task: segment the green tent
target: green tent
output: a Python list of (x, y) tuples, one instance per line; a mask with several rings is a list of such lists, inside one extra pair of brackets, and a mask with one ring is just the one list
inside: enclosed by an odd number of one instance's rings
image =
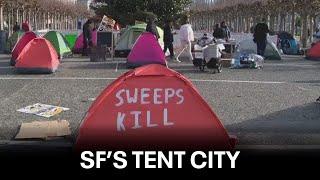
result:
[(44, 35), (44, 38), (51, 42), (51, 43), (55, 49), (58, 54), (60, 58), (65, 57), (66, 57), (72, 54), (72, 52), (69, 46), (67, 41), (61, 33), (54, 31), (50, 31)]
[[(126, 31), (121, 35), (120, 39), (117, 44), (115, 50), (115, 55), (119, 57), (127, 57), (135, 43), (138, 38), (146, 29), (147, 24), (143, 23), (142, 24), (138, 24), (134, 26), (128, 27)], [(160, 37), (159, 42), (162, 47), (164, 46), (163, 38), (164, 34), (163, 30), (161, 28), (157, 27)]]
[(11, 52), (13, 49), (15, 45), (18, 41), (24, 34), (24, 32), (22, 31), (17, 31), (13, 33), (8, 39), (6, 45), (6, 52), (11, 53)]
[(76, 40), (78, 36), (77, 34), (68, 34), (64, 36), (66, 37), (65, 38), (69, 45), (70, 49), (73, 49), (74, 45), (75, 47)]

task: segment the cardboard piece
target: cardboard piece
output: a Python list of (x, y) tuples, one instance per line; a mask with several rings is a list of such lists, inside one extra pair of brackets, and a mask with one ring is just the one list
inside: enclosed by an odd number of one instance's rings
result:
[(16, 139), (46, 139), (56, 137), (60, 137), (67, 136), (71, 134), (71, 131), (69, 126), (69, 122), (65, 120), (60, 120), (58, 121), (45, 121), (41, 122), (37, 121), (30, 123), (24, 123), (22, 124), (19, 132), (15, 138)]

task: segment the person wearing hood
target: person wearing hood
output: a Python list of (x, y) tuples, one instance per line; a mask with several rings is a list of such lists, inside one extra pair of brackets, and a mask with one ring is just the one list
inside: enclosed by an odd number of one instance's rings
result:
[(155, 25), (156, 18), (151, 17), (147, 19), (146, 33), (147, 32), (149, 32), (155, 35), (157, 39), (160, 39), (160, 36), (158, 31), (157, 28), (156, 23)]
[(179, 59), (179, 58), (185, 50), (186, 52), (187, 50), (188, 57), (191, 62), (193, 61), (192, 50), (192, 43), (190, 42), (194, 41), (194, 33), (192, 27), (193, 26), (189, 23), (189, 19), (187, 18), (186, 18), (183, 23), (183, 24), (180, 29), (180, 38), (182, 49), (182, 50), (178, 55), (176, 59), (177, 62), (182, 62)]

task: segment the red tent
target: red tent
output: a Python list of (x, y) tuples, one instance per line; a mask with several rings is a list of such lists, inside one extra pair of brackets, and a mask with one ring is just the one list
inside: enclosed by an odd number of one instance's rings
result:
[(138, 67), (143, 65), (154, 64), (159, 64), (166, 65), (165, 56), (161, 47), (155, 36), (151, 33), (147, 32), (143, 32), (137, 40), (130, 53), (128, 57), (127, 65), (129, 68), (134, 67), (132, 68)]
[(15, 46), (12, 52), (12, 56), (10, 64), (13, 66), (14, 66), (18, 57), (22, 51), (25, 46), (32, 40), (37, 37), (35, 33), (31, 31), (27, 32), (26, 32), (20, 39)]
[(21, 73), (52, 73), (56, 71), (60, 63), (58, 57), (58, 56), (54, 48), (49, 41), (43, 38), (36, 38), (31, 41), (26, 46), (21, 53), (18, 58), (15, 66), (17, 71)]
[(320, 41), (318, 42), (311, 47), (311, 49), (309, 49), (307, 53), (307, 57), (305, 58), (312, 60), (320, 60)]
[(191, 82), (180, 74), (161, 65), (154, 64), (138, 68), (126, 73), (111, 84), (103, 91), (90, 108), (81, 125), (76, 143), (76, 150), (94, 150), (106, 148), (110, 148), (127, 150), (155, 148), (159, 149), (180, 148), (197, 149), (212, 148), (217, 149), (230, 150), (234, 148), (235, 143), (234, 139), (230, 138), (227, 132), (216, 115), (200, 95)]

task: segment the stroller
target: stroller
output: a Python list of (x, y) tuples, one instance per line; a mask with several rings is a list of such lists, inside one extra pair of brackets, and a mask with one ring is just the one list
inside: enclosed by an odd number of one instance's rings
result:
[(195, 67), (199, 67), (200, 71), (205, 71), (205, 67), (206, 67), (210, 70), (213, 70), (213, 73), (220, 73), (222, 72), (221, 55), (221, 51), (224, 49), (222, 44), (217, 44), (214, 39), (212, 41), (206, 44), (203, 44), (198, 42), (194, 47), (194, 58), (193, 63)]

